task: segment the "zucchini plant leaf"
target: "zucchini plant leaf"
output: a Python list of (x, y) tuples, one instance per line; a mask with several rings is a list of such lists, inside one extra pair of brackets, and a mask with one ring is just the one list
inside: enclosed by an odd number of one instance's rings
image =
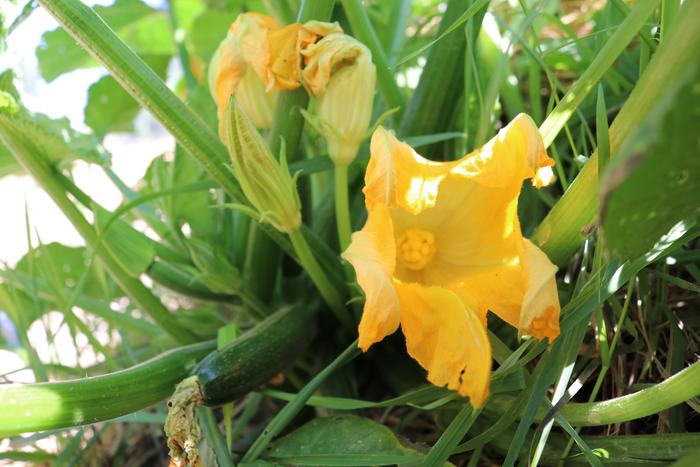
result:
[(205, 10), (198, 15), (192, 22), (188, 36), (188, 47), (197, 58), (206, 61), (210, 60), (214, 52), (222, 40), (226, 35), (228, 28), (237, 16), (237, 12), (225, 11), (210, 8)]
[[(179, 194), (153, 201), (153, 206), (164, 215), (164, 220), (179, 231), (184, 225), (188, 225), (193, 237), (204, 239), (214, 239), (219, 228), (217, 216), (219, 212), (211, 207), (217, 202), (209, 191)], [(142, 182), (143, 189), (139, 192), (145, 194), (166, 190), (205, 180), (207, 176), (192, 158), (187, 155), (178, 144), (175, 150), (174, 157), (162, 156), (154, 159), (148, 168)]]
[[(77, 286), (85, 272), (88, 256), (85, 247), (71, 247), (56, 243), (49, 243), (38, 248), (32, 249), (19, 260), (13, 272), (8, 274), (7, 280), (24, 290), (29, 294), (38, 293), (38, 297), (45, 297), (49, 294), (54, 297), (69, 296), (68, 291)], [(81, 293), (86, 296), (103, 299), (111, 299), (121, 295), (116, 285), (102, 269), (99, 265), (93, 262), (82, 285)]]
[[(79, 159), (100, 164), (105, 163), (109, 160), (109, 156), (96, 139), (94, 135), (80, 133), (71, 128), (68, 118), (52, 119), (45, 115), (20, 112), (14, 115), (3, 114), (0, 110), (0, 125), (7, 127), (15, 134), (21, 134), (35, 145), (52, 162)], [(4, 145), (0, 144), (0, 177), (23, 172), (21, 166), (17, 163), (9, 150)]]
[[(145, 4), (139, 0), (117, 0), (114, 4), (107, 6), (95, 6), (94, 10), (138, 55), (171, 55), (175, 52), (171, 31), (166, 12), (157, 10)], [(50, 82), (62, 74), (78, 69), (98, 66), (97, 62), (61, 27), (44, 34), (36, 52), (41, 75), (46, 81)]]
[(661, 101), (643, 124), (622, 144), (617, 157), (611, 160), (601, 191), (600, 217), (607, 245), (613, 253), (625, 259), (637, 257), (648, 251), (660, 237), (680, 221), (700, 214), (700, 137), (698, 131), (700, 127), (700, 67), (695, 66), (679, 77), (677, 82), (671, 84), (667, 99)]
[[(109, 155), (100, 144), (97, 138), (92, 134), (80, 133), (72, 128), (67, 118), (53, 119), (43, 114), (30, 112), (23, 107), (17, 90), (14, 86), (14, 75), (10, 69), (0, 74), (0, 94), (5, 97), (0, 100), (0, 125), (6, 126), (12, 133), (23, 135), (43, 154), (52, 162), (57, 162), (67, 160), (80, 159), (100, 164), (107, 163), (109, 159)], [(11, 152), (0, 141), (0, 178), (12, 174), (22, 173), (23, 169), (17, 162)]]
[(285, 464), (302, 465), (353, 466), (393, 465), (411, 463), (419, 464), (424, 455), (416, 449), (404, 445), (389, 428), (367, 418), (351, 415), (315, 419), (273, 443), (264, 457), (268, 460)]
[[(103, 77), (89, 87), (87, 104), (84, 111), (85, 123), (100, 137), (111, 131), (131, 131), (133, 120), (140, 110), (140, 106), (114, 78), (108, 75)], [(141, 58), (162, 78), (164, 78), (170, 61), (171, 55), (149, 55)]]

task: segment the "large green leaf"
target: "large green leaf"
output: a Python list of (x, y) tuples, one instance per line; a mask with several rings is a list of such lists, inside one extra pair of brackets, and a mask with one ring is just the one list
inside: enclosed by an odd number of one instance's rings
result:
[(367, 418), (356, 416), (336, 416), (315, 419), (288, 435), (281, 438), (272, 445), (265, 455), (266, 459), (284, 464), (324, 466), (362, 466), (391, 465), (411, 463), (418, 464), (423, 457), (422, 453), (401, 443), (390, 429)]
[[(24, 135), (53, 162), (76, 159), (81, 159), (97, 163), (104, 163), (109, 160), (109, 156), (99, 143), (98, 139), (94, 135), (77, 132), (71, 127), (68, 118), (52, 119), (43, 114), (32, 113), (22, 106), (19, 94), (13, 84), (14, 76), (11, 70), (7, 70), (0, 74), (0, 93), (4, 94), (6, 98), (0, 100), (0, 124), (7, 126), (13, 133)], [(9, 174), (22, 173), (22, 169), (8, 149), (0, 142), (0, 178)]]
[[(6, 126), (14, 133), (23, 135), (45, 154), (49, 156), (52, 162), (77, 159), (81, 159), (97, 163), (105, 163), (110, 158), (93, 135), (79, 133), (71, 128), (68, 118), (52, 119), (42, 114), (19, 113), (11, 115), (0, 112), (0, 125)], [(5, 145), (0, 144), (0, 177), (23, 171)]]
[(193, 20), (188, 37), (188, 44), (193, 54), (203, 60), (209, 60), (220, 43), (224, 38), (230, 25), (236, 17), (235, 13), (221, 11), (213, 9), (205, 10)]
[[(217, 215), (219, 211), (211, 206), (217, 203), (209, 191), (202, 191), (179, 194), (156, 200), (154, 203), (164, 216), (166, 221), (178, 230), (187, 223), (194, 237), (205, 239), (214, 239), (218, 229)], [(144, 186), (143, 193), (151, 193), (188, 185), (208, 178), (198, 165), (183, 152), (182, 148), (178, 145), (175, 151), (174, 158), (170, 159), (164, 156), (154, 159), (143, 178)]]
[(600, 214), (607, 244), (611, 251), (625, 259), (637, 257), (645, 253), (667, 232), (678, 222), (700, 213), (700, 97), (700, 67), (693, 66), (675, 82), (669, 84), (667, 98), (658, 103), (650, 115), (623, 144), (617, 157), (612, 160), (606, 176), (601, 194), (601, 209)]
[(19, 281), (24, 281), (29, 277), (34, 278), (32, 283), (23, 283), (26, 290), (32, 290), (35, 286), (37, 291), (47, 288), (53, 290), (55, 296), (67, 295), (67, 291), (79, 284), (84, 274), (86, 276), (82, 285), (82, 295), (108, 300), (121, 295), (114, 283), (94, 261), (86, 272), (88, 253), (84, 247), (71, 247), (56, 243), (49, 243), (30, 250), (16, 265), (15, 271), (25, 274), (18, 276), (10, 276)]
[[(102, 136), (111, 131), (131, 131), (133, 120), (140, 110), (140, 106), (112, 76), (105, 76), (91, 85), (88, 90), (88, 100), (85, 110), (85, 123), (94, 130), (97, 135)], [(150, 55), (143, 58), (161, 78), (164, 78), (171, 55)]]
[[(97, 6), (93, 8), (117, 34), (139, 55), (172, 55), (175, 49), (173, 43), (171, 30), (166, 13), (150, 7), (138, 0), (118, 0), (111, 6)], [(98, 65), (62, 27), (44, 34), (36, 52), (42, 77), (47, 81), (51, 81), (60, 75), (74, 70)]]

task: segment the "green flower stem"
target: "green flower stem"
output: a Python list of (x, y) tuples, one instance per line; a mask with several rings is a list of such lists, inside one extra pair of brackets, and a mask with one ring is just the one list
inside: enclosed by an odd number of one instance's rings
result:
[[(581, 427), (606, 425), (622, 423), (652, 415), (668, 409), (700, 395), (700, 362), (696, 362), (662, 382), (634, 393), (605, 401), (589, 403), (570, 403), (564, 406), (559, 413), (572, 425)], [(503, 395), (498, 395), (490, 398), (487, 405), (487, 410), (494, 410), (501, 413), (509, 409), (515, 397)], [(546, 408), (541, 408), (534, 420), (540, 423), (549, 410)]]
[[(291, 163), (299, 159), (300, 153), (298, 149), (304, 122), (300, 109), (304, 109), (308, 106), (309, 97), (303, 87), (292, 91), (282, 91), (279, 95), (272, 127), (268, 139), (268, 143), (273, 154), (279, 156), (283, 140), (284, 142), (287, 162)], [(303, 23), (311, 20), (326, 21), (330, 19), (334, 3), (334, 0), (304, 0), (297, 16), (297, 21)]]
[(10, 385), (0, 385), (0, 437), (15, 436), (22, 433), (64, 428), (99, 422), (135, 412), (152, 405), (169, 396), (180, 381), (188, 375), (194, 365), (202, 358), (215, 349), (215, 342), (211, 341), (173, 349), (142, 363), (127, 369), (105, 375), (60, 382)]
[(303, 0), (299, 11), (297, 15), (297, 22), (304, 23), (312, 20), (325, 21), (329, 21), (333, 11), (335, 0)]
[(569, 404), (562, 409), (561, 415), (574, 425), (581, 426), (595, 426), (621, 423), (651, 415), (660, 412), (692, 398), (700, 395), (700, 362), (697, 362), (660, 383), (632, 394), (601, 402), (576, 404)]
[(656, 8), (660, 0), (640, 0), (624, 21), (615, 31), (590, 65), (547, 117), (540, 128), (546, 147), (550, 145), (584, 99), (613, 64), (642, 27), (646, 21)]
[(354, 327), (346, 310), (340, 295), (330, 282), (319, 265), (301, 231), (298, 229), (289, 232), (290, 239), (298, 257), (300, 263), (304, 268), (318, 289), (324, 299), (338, 319), (347, 329), (353, 329)]
[[(67, 196), (60, 181), (47, 161), (37, 154), (32, 142), (11, 133), (6, 126), (0, 125), (0, 138), (10, 150), (21, 165), (27, 170), (49, 195), (73, 225), (89, 246), (95, 246), (98, 236), (93, 226), (89, 224), (83, 215)], [(97, 248), (97, 254), (102, 263), (115, 281), (128, 297), (136, 303), (143, 311), (149, 315), (169, 334), (181, 343), (192, 343), (198, 340), (196, 336), (191, 330), (179, 323), (160, 301), (157, 297), (136, 278), (131, 277), (105, 248)]]
[(164, 260), (154, 260), (144, 273), (150, 278), (157, 283), (179, 294), (190, 297), (213, 302), (229, 302), (234, 298), (233, 295), (212, 292), (196, 275), (192, 273), (188, 266), (184, 266), (178, 263), (171, 262)]
[[(700, 2), (684, 2), (675, 25), (669, 34), (669, 39), (660, 45), (625, 103), (610, 127), (609, 134), (610, 156), (614, 157), (617, 150), (627, 136), (631, 134), (648, 115), (655, 104), (665, 96), (667, 85), (680, 75), (689, 64), (695, 63), (700, 45)], [(576, 251), (586, 238), (580, 229), (594, 221), (598, 207), (598, 156), (596, 151), (569, 188), (542, 222), (531, 239), (545, 252), (554, 263), (563, 264)], [(646, 4), (641, 2), (636, 5), (635, 10)], [(553, 120), (547, 125), (553, 129), (555, 125)]]
[(380, 90), (389, 108), (399, 108), (395, 118), (399, 120), (405, 108), (404, 98), (395, 80), (385, 53), (381, 43), (371, 22), (364, 5), (360, 0), (341, 0), (343, 7), (355, 36), (369, 48), (372, 54), (372, 60), (376, 66), (377, 74), (377, 78)]
[(350, 244), (352, 228), (351, 224), (349, 208), (348, 191), (348, 166), (340, 164), (335, 164), (335, 177), (334, 181), (335, 189), (335, 211), (339, 242), (340, 251), (344, 251)]
[[(303, 87), (295, 90), (280, 92), (275, 110), (275, 115), (272, 126), (268, 136), (268, 144), (273, 154), (279, 158), (283, 144), (287, 162), (291, 163), (301, 159), (300, 144), (304, 121), (300, 110), (307, 107), (310, 98)], [(276, 273), (282, 257), (280, 249), (269, 236), (264, 233), (262, 225), (252, 224), (250, 230), (251, 239), (249, 246), (245, 269), (246, 283), (252, 295), (256, 296), (264, 302), (269, 302), (273, 295), (268, 292), (275, 289)], [(308, 0), (303, 2), (297, 19), (302, 23), (311, 20), (319, 20), (324, 21), (330, 18), (334, 2), (327, 0)], [(305, 194), (308, 193), (308, 180), (302, 180), (298, 187), (302, 200), (306, 198)]]

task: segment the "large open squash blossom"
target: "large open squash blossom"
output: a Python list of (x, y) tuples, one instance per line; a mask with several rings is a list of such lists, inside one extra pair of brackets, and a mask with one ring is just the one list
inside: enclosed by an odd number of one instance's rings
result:
[(485, 328), (486, 312), (490, 310), (518, 329), (519, 334), (552, 340), (558, 336), (560, 308), (555, 281), (556, 268), (542, 251), (522, 236), (517, 214), (517, 203), (523, 180), (530, 178), (538, 188), (551, 180), (553, 161), (547, 157), (539, 131), (530, 117), (520, 114), (483, 147), (454, 162), (440, 163), (426, 160), (383, 128), (376, 129), (371, 142), (371, 158), (366, 172), (364, 192), (369, 217), (362, 230), (353, 234), (351, 244), (342, 256), (353, 265), (366, 298), (363, 315), (359, 327), (359, 346), (365, 351), (401, 326), (409, 354), (428, 371), (428, 381), (439, 386), (447, 386), (468, 397), (474, 406), (481, 406), (488, 395), (491, 370), (491, 350)]

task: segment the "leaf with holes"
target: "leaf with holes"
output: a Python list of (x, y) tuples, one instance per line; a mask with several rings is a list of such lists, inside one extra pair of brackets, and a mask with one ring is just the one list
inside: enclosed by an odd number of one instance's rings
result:
[(600, 215), (607, 245), (613, 253), (625, 259), (638, 257), (648, 251), (660, 237), (678, 222), (700, 213), (700, 98), (700, 67), (694, 66), (669, 86), (668, 98), (660, 102), (647, 120), (624, 142), (615, 158), (611, 161), (601, 191)]

